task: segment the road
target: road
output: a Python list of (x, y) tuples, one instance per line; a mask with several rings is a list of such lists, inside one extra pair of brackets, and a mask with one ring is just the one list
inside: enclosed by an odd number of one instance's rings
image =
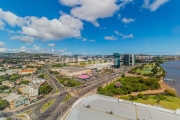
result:
[[(49, 94), (50, 95), (41, 101), (28, 106), (18, 111), (10, 112), (5, 112), (0, 115), (4, 117), (9, 116), (7, 117), (11, 116), (24, 112), (30, 109), (32, 109), (32, 113), (30, 115), (31, 119), (34, 120), (56, 120), (61, 118), (66, 111), (68, 111), (73, 104), (80, 98), (86, 94), (93, 89), (97, 88), (97, 87), (102, 85), (110, 81), (111, 81), (121, 75), (120, 73), (122, 73), (132, 68), (126, 68), (128, 69), (121, 68), (123, 69), (116, 70), (115, 73), (113, 73), (109, 75), (102, 76), (99, 78), (82, 86), (81, 88), (75, 96), (73, 96), (69, 99), (64, 102), (63, 101), (66, 96), (68, 93), (63, 86), (61, 86), (53, 76), (49, 74), (47, 70), (45, 71), (48, 76), (49, 76), (51, 80), (49, 82), (52, 86), (53, 87), (53, 91)], [(42, 107), (44, 104), (53, 99), (55, 99), (56, 100), (54, 104), (49, 107), (45, 112), (41, 113), (40, 111)], [(56, 93), (56, 89), (57, 89), (61, 92), (60, 93)], [(75, 89), (73, 87), (71, 91)]]
[(41, 120), (48, 117), (59, 104), (60, 103), (65, 99), (67, 93), (64, 87), (61, 86), (54, 77), (51, 77), (53, 76), (49, 74), (47, 70), (46, 70), (45, 74), (47, 74), (51, 80), (49, 80), (49, 81), (53, 88), (53, 91), (55, 91), (55, 92), (52, 92), (52, 94), (55, 94), (56, 92), (56, 90), (57, 88), (60, 92), (60, 94), (52, 96), (50, 100), (49, 98), (48, 101), (55, 99), (53, 100), (55, 100), (54, 104), (53, 104), (47, 109), (42, 113), (41, 114), (41, 109), (45, 103), (37, 106), (37, 107), (33, 109), (30, 115), (31, 119), (34, 120)]

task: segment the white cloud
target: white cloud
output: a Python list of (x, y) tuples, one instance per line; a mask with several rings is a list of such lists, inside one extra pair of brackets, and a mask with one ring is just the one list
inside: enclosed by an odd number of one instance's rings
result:
[(0, 42), (0, 48), (5, 47), (5, 43), (4, 42)]
[(121, 33), (120, 33), (117, 31), (115, 31), (115, 35), (116, 34), (122, 37), (122, 39), (133, 38), (134, 38), (133, 34), (125, 35)]
[(118, 14), (118, 21), (121, 17), (121, 14)]
[(82, 41), (83, 42), (95, 42), (97, 41), (93, 39), (89, 40), (87, 38), (83, 38)]
[(105, 36), (104, 38), (105, 40), (109, 40), (114, 41), (118, 39), (117, 37), (111, 36)]
[(1, 52), (6, 52), (7, 49), (5, 48), (0, 48), (0, 52), (3, 53)]
[[(13, 27), (17, 26), (23, 29), (21, 30), (23, 31), (19, 31), (16, 33), (20, 34), (22, 34), (17, 36), (21, 36), (23, 34), (23, 36), (26, 36), (33, 37), (33, 39), (38, 38), (36, 39), (40, 39), (44, 41), (51, 40), (60, 40), (66, 38), (76, 37), (80, 37), (81, 35), (81, 31), (83, 28), (83, 23), (78, 19), (64, 13), (61, 13), (61, 15), (59, 19), (55, 19), (49, 20), (48, 18), (44, 17), (39, 18), (37, 17), (32, 16), (20, 17), (8, 11), (3, 11), (0, 7), (0, 21), (5, 21), (3, 22)], [(0, 27), (2, 28), (4, 24), (2, 26), (2, 22), (0, 22)], [(26, 40), (23, 40), (21, 39), (19, 40), (26, 42)], [(34, 41), (31, 37), (31, 43), (33, 41)], [(25, 38), (26, 39), (27, 39), (27, 37)], [(23, 38), (24, 39), (24, 37)]]
[(33, 46), (32, 50), (37, 51), (41, 50), (40, 49), (40, 46), (34, 45)]
[[(144, 0), (144, 4), (142, 6), (143, 8), (150, 9), (150, 11), (156, 11), (158, 8), (170, 0), (152, 0), (154, 1), (150, 0)], [(151, 4), (149, 3), (152, 2)]]
[(8, 11), (3, 11), (0, 7), (0, 19), (4, 20), (5, 21), (11, 26), (13, 27), (17, 25), (17, 26), (21, 26), (25, 24), (26, 20), (26, 17), (24, 18), (18, 16)]
[(180, 55), (180, 52), (176, 52), (176, 54)]
[(19, 52), (26, 52), (27, 50), (25, 46), (23, 46), (19, 48)]
[(7, 50), (6, 46), (4, 42), (0, 42), (0, 52), (3, 53), (1, 52), (6, 52)]
[(5, 24), (1, 19), (0, 21), (0, 30), (3, 30), (5, 25)]
[(21, 35), (22, 36), (14, 36), (10, 37), (10, 39), (15, 40), (20, 40), (22, 42), (29, 43), (33, 43), (34, 42), (34, 38), (29, 36), (25, 36)]
[(50, 40), (57, 40), (72, 37), (77, 37), (81, 36), (81, 31), (83, 27), (83, 24), (79, 19), (71, 17), (71, 16), (66, 14), (62, 14), (58, 21), (58, 19), (49, 20), (45, 17), (39, 18), (35, 17), (31, 17), (31, 24), (30, 24), (27, 26), (22, 27), (22, 31), (24, 35), (25, 34), (45, 41)]
[(92, 23), (96, 26), (98, 27), (100, 26), (98, 22), (97, 23), (97, 19), (101, 18), (112, 17), (116, 11), (117, 11), (122, 7), (123, 7), (128, 3), (132, 2), (134, 0), (120, 0), (121, 3), (120, 4), (116, 3), (119, 1), (115, 0), (59, 0), (61, 4), (72, 7), (71, 12), (71, 13), (73, 16), (78, 18), (84, 20), (88, 21)]
[(57, 45), (55, 44), (51, 44), (53, 43), (47, 45), (50, 47), (55, 47)]
[(82, 41), (85, 42), (88, 40), (85, 38), (83, 38)]
[(124, 18), (123, 17), (122, 22), (126, 23), (130, 23), (135, 21), (135, 19), (129, 18), (130, 19), (126, 18)]

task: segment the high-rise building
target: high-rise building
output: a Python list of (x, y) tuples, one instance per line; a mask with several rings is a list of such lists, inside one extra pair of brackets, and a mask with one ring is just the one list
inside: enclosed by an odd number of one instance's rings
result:
[(124, 61), (123, 62), (125, 66), (131, 65), (135, 65), (135, 55), (133, 54), (125, 54), (124, 57)]
[(114, 66), (115, 68), (119, 68), (120, 66), (120, 54), (118, 53), (114, 53)]

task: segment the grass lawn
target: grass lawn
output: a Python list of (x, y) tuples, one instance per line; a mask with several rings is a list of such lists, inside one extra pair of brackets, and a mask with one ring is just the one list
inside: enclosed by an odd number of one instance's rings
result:
[(69, 95), (68, 93), (63, 101), (65, 101), (72, 97), (70, 94)]
[(59, 89), (56, 88), (56, 93), (59, 93)]
[(154, 95), (151, 95), (147, 101), (142, 99), (134, 100), (132, 101), (142, 103), (144, 104), (157, 105), (161, 106), (168, 109), (175, 110), (179, 108), (180, 108), (180, 98), (176, 97), (174, 97), (168, 96), (165, 100), (161, 100), (159, 104), (158, 104), (156, 99)]
[(154, 68), (155, 64), (154, 63), (150, 63), (146, 65), (145, 65), (143, 69), (142, 70), (138, 69), (136, 72), (138, 73), (145, 74), (153, 73), (150, 71)]
[(52, 100), (44, 104), (41, 110), (43, 112), (55, 102), (55, 100)]
[(44, 74), (44, 78), (48, 80), (49, 79), (50, 79), (48, 75), (46, 74)]
[(23, 113), (26, 113), (27, 115), (30, 114), (31, 110), (28, 110)]

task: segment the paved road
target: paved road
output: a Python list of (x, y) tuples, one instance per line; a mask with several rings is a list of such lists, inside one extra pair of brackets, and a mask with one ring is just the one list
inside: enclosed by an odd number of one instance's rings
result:
[[(86, 94), (90, 91), (110, 81), (111, 81), (116, 78), (121, 76), (123, 72), (130, 70), (133, 67), (129, 67), (125, 68), (122, 68), (118, 70), (115, 70), (115, 73), (109, 74), (111, 75), (106, 75), (100, 78), (95, 81), (94, 81), (89, 84), (88, 82), (87, 87), (85, 84), (85, 87), (76, 94), (76, 96), (71, 97), (71, 98), (64, 102), (59, 105), (53, 112), (53, 114), (50, 114), (48, 118), (45, 119), (48, 120), (56, 120), (60, 119), (63, 115), (64, 114), (68, 111), (71, 107), (78, 99)], [(136, 67), (135, 65), (134, 67)]]
[[(101, 85), (103, 85), (103, 84), (113, 80), (114, 79), (118, 77), (116, 76), (120, 76), (120, 71), (121, 73), (130, 69), (131, 68), (126, 68), (128, 69), (124, 69), (116, 70), (114, 74), (113, 72), (112, 74), (103, 76), (97, 79), (96, 80), (82, 86), (83, 87), (77, 94), (66, 101), (64, 102), (62, 102), (68, 92), (66, 91), (64, 87), (59, 84), (56, 79), (51, 76), (46, 69), (46, 73), (51, 79), (50, 84), (54, 85), (53, 86), (53, 91), (54, 89), (57, 90), (55, 88), (59, 89), (60, 93), (59, 93), (56, 95), (51, 95), (54, 94), (54, 91), (46, 98), (43, 100), (37, 103), (35, 103), (22, 109), (18, 111), (10, 112), (6, 113), (2, 113), (1, 116), (12, 116), (22, 112), (26, 111), (35, 107), (37, 108), (32, 112), (35, 113), (31, 116), (33, 120), (56, 120), (60, 118), (66, 111), (70, 109), (70, 108), (78, 99), (86, 94), (91, 90), (96, 88)], [(40, 108), (47, 102), (51, 100), (52, 99), (56, 99), (56, 102), (44, 112), (42, 113), (40, 113)]]
[(38, 107), (34, 108), (30, 115), (31, 119), (34, 120), (42, 120), (48, 117), (59, 104), (60, 103), (63, 101), (66, 96), (67, 93), (64, 87), (61, 86), (54, 77), (51, 77), (53, 76), (49, 74), (47, 70), (46, 71), (45, 75), (46, 74), (47, 74), (51, 80), (50, 81), (53, 87), (53, 91), (54, 89), (56, 94), (56, 90), (57, 88), (60, 92), (60, 94), (55, 95), (49, 99), (49, 101), (54, 99), (55, 100), (54, 104), (53, 104), (47, 109), (42, 113), (40, 112), (42, 111), (40, 111), (43, 106), (45, 103), (37, 106)]

